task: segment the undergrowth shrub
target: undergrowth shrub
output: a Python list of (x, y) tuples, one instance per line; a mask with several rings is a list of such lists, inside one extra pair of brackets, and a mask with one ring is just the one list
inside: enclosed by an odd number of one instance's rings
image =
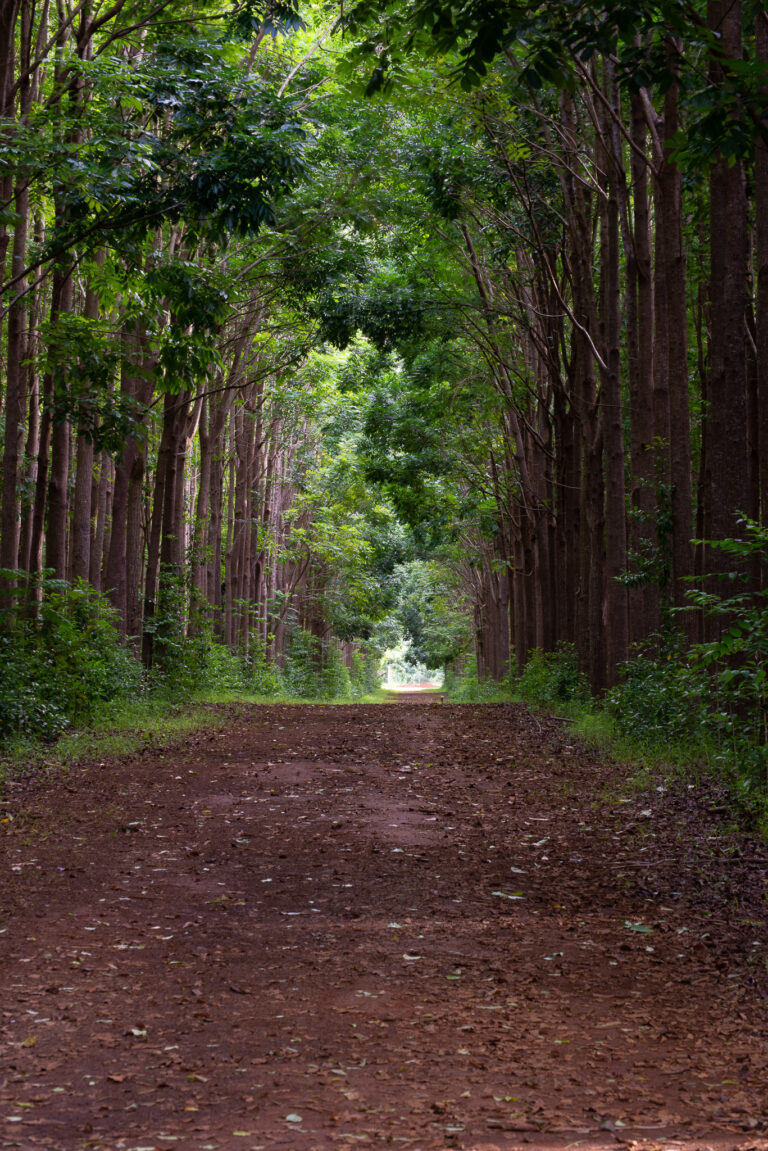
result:
[(10, 593), (0, 614), (0, 741), (17, 734), (53, 739), (71, 724), (89, 722), (98, 711), (99, 706), (120, 696), (134, 696), (146, 690), (143, 670), (121, 639), (115, 612), (104, 596), (78, 580), (74, 585), (45, 576), (34, 582), (24, 574), (4, 572), (2, 581), (7, 588), (14, 581), (17, 591)]
[[(305, 629), (296, 628), (290, 633), (284, 665), (279, 680), (280, 691), (297, 699), (349, 699), (373, 692), (379, 687), (378, 658), (360, 650), (353, 655), (351, 668), (347, 667), (340, 644), (333, 638), (326, 644)], [(265, 675), (270, 666), (265, 664)]]
[(446, 670), (445, 682), (444, 686), (450, 698), (458, 702), (494, 702), (511, 698), (511, 675), (500, 682), (489, 678), (481, 679), (478, 673), (476, 657), (470, 654), (466, 659), (463, 669), (458, 674), (450, 669)]
[(158, 600), (153, 612), (144, 617), (144, 636), (149, 638), (151, 646), (151, 662), (150, 681), (152, 691), (174, 701), (182, 700), (200, 690), (200, 685), (206, 682), (212, 665), (220, 665), (209, 621), (196, 601), (194, 594), (190, 596), (185, 579), (174, 571), (161, 570)]
[(733, 561), (734, 569), (715, 577), (721, 591), (712, 590), (712, 578), (707, 588), (695, 588), (687, 594), (691, 610), (701, 611), (714, 638), (693, 646), (690, 653), (691, 663), (705, 675), (707, 687), (705, 724), (717, 742), (718, 762), (735, 780), (739, 791), (750, 800), (768, 803), (768, 528), (746, 517), (740, 517), (743, 537), (710, 541), (709, 546), (723, 553)]
[[(264, 641), (259, 638), (250, 637), (247, 654), (229, 649), (223, 641), (213, 635), (210, 626), (207, 622), (196, 635), (187, 639), (183, 647), (184, 661), (182, 665), (184, 682), (192, 687), (194, 691), (237, 693), (270, 697), (278, 694), (284, 689), (280, 670), (267, 659)], [(175, 673), (180, 669), (178, 664)]]
[(464, 668), (459, 673), (449, 670), (446, 674), (446, 689), (451, 699), (461, 702), (476, 702), (480, 699), (481, 685), (478, 675), (476, 658), (472, 655), (467, 657)]
[(321, 667), (321, 647), (320, 640), (307, 630), (297, 627), (292, 630), (289, 637), (282, 677), (285, 690), (288, 694), (297, 698), (315, 698), (320, 694), (319, 675)]
[[(732, 558), (732, 570), (709, 576), (705, 587), (692, 588), (687, 594), (688, 606), (673, 611), (700, 611), (707, 631), (715, 637), (686, 649), (682, 638), (665, 637), (657, 656), (638, 655), (625, 666), (622, 683), (609, 694), (607, 701), (621, 732), (639, 746), (662, 750), (670, 746), (711, 762), (749, 805), (765, 808), (768, 798), (768, 576), (768, 529), (742, 516), (743, 537), (709, 541), (708, 546)], [(754, 577), (757, 569), (763, 573), (759, 582)]]
[(337, 643), (332, 640), (324, 649), (322, 653), (322, 665), (319, 677), (319, 694), (325, 699), (342, 699), (349, 698), (353, 695), (350, 673), (344, 661), (343, 655)]
[(260, 638), (255, 640), (252, 638), (248, 655), (244, 660), (244, 670), (245, 686), (248, 691), (256, 695), (268, 697), (278, 695), (283, 689), (283, 681), (280, 669), (270, 662), (267, 656), (265, 642)]
[(379, 658), (375, 653), (357, 650), (353, 653), (351, 666), (349, 670), (352, 692), (357, 697), (373, 694), (381, 686), (379, 674)]
[(198, 690), (204, 686), (207, 690), (229, 692), (242, 692), (250, 689), (250, 660), (239, 653), (231, 651), (223, 642), (215, 638), (207, 628), (205, 637), (198, 637), (196, 645), (195, 672), (198, 677), (196, 686)]
[(590, 690), (585, 676), (579, 671), (577, 653), (572, 645), (560, 644), (555, 651), (547, 652), (537, 649), (531, 652), (523, 670), (516, 681), (515, 690), (519, 697), (539, 707), (560, 710), (587, 704), (590, 699)]
[(639, 654), (623, 666), (620, 684), (607, 694), (605, 704), (616, 723), (618, 733), (640, 747), (655, 748), (667, 744), (680, 746), (687, 743), (695, 747), (700, 741), (707, 719), (705, 702), (712, 687), (700, 667), (692, 666), (686, 659), (680, 646), (676, 644), (671, 651), (666, 644), (659, 655)]
[(213, 692), (304, 698), (347, 699), (373, 691), (378, 686), (377, 659), (362, 652), (355, 653), (351, 670), (346, 666), (338, 640), (324, 645), (308, 631), (296, 628), (291, 632), (284, 670), (269, 662), (264, 641), (252, 636), (247, 655), (231, 650), (214, 634), (205, 607), (198, 611), (180, 579), (164, 576), (157, 608), (147, 619), (147, 633), (151, 638), (152, 668), (146, 671), (120, 633), (118, 616), (106, 598), (85, 583), (56, 580), (47, 575), (34, 580), (20, 572), (0, 572), (0, 744), (18, 736), (52, 741), (70, 727), (92, 724), (106, 704), (123, 699), (175, 703)]

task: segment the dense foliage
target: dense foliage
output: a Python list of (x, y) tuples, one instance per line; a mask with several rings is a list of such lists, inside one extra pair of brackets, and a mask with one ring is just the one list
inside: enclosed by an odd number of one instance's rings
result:
[(768, 18), (752, 3), (524, 4), (362, 1), (337, 14), (320, 5), (125, 0), (67, 8), (10, 0), (0, 21), (0, 248), (3, 272), (2, 353), (1, 677), (0, 732), (55, 732), (88, 719), (111, 697), (145, 691), (185, 698), (203, 686), (330, 699), (371, 690), (382, 653), (406, 676), (441, 667), (472, 696), (517, 676), (525, 697), (547, 706), (605, 693), (623, 731), (663, 738), (697, 730), (744, 764), (744, 779), (765, 781), (765, 533), (768, 479)]

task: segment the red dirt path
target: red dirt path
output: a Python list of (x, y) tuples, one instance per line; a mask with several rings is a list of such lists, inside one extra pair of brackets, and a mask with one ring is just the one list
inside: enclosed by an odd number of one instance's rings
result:
[(512, 705), (452, 706), (433, 697), (403, 696), (390, 706), (254, 707), (223, 715), (221, 730), (205, 733), (171, 751), (72, 770), (62, 779), (11, 785), (1, 806), (5, 871), (0, 932), (0, 1148), (123, 1151), (256, 1151), (274, 1148), (319, 1151), (358, 1146), (479, 1151), (519, 1148), (768, 1149), (768, 1023), (765, 1010), (767, 851), (736, 830), (724, 831), (725, 801), (684, 784), (643, 795), (619, 790), (625, 770), (574, 743), (565, 726)]

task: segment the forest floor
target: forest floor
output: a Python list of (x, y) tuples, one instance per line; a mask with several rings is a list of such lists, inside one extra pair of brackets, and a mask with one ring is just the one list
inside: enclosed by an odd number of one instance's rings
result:
[(221, 725), (164, 751), (113, 762), (87, 764), (46, 779), (17, 777), (1, 799), (3, 883), (0, 895), (0, 1148), (121, 1151), (255, 1151), (282, 1147), (305, 1151), (360, 1147), (480, 1151), (517, 1148), (768, 1149), (768, 849), (728, 823), (728, 802), (715, 788), (682, 781), (642, 792), (625, 787), (630, 770), (575, 742), (565, 724), (512, 704), (454, 706), (434, 696), (403, 696), (390, 705), (259, 706), (222, 713)]

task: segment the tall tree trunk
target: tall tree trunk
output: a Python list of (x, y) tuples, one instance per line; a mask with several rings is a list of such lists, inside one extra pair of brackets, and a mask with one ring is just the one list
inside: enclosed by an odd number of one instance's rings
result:
[[(705, 483), (705, 531), (708, 538), (716, 540), (739, 534), (738, 515), (745, 512), (749, 502), (746, 435), (746, 396), (745, 324), (747, 277), (747, 208), (742, 163), (720, 155), (712, 166), (710, 181), (710, 304), (711, 312), (709, 377), (707, 383), (707, 451)], [(741, 6), (738, 0), (708, 0), (708, 25), (718, 35), (718, 46), (711, 61), (711, 77), (717, 86), (723, 81), (723, 60), (741, 60)], [(733, 567), (733, 560), (716, 549), (710, 549), (705, 569), (717, 573)]]
[[(91, 494), (94, 460), (93, 427), (82, 427), (82, 419), (77, 441), (75, 480), (72, 512), (70, 562), (70, 576), (74, 579), (88, 580), (90, 572), (90, 555), (92, 528), (91, 518), (92, 502)], [(87, 322), (98, 320), (100, 309), (99, 296), (91, 283), (86, 292), (83, 314)], [(103, 263), (103, 251), (96, 262)], [(88, 403), (89, 397), (85, 396), (84, 402)]]
[[(604, 363), (600, 404), (601, 433), (605, 459), (605, 576), (606, 680), (609, 687), (616, 682), (619, 667), (628, 657), (628, 601), (626, 585), (620, 580), (627, 568), (627, 546), (623, 425), (621, 390), (620, 307), (619, 183), (625, 181), (618, 144), (614, 137), (613, 120), (605, 109), (602, 127), (602, 160), (607, 182), (607, 196), (601, 211), (601, 266), (600, 289), (601, 329)], [(607, 94), (618, 116), (618, 92), (611, 69), (606, 64)]]
[[(200, 418), (199, 436), (200, 444), (200, 474), (194, 524), (192, 551), (193, 585), (212, 606), (220, 605), (221, 563), (221, 490), (223, 475), (221, 464), (224, 430), (235, 393), (233, 389), (206, 399)], [(219, 586), (218, 598), (215, 588)]]
[[(28, 293), (28, 314), (27, 337), (24, 354), (25, 370), (27, 380), (25, 390), (28, 396), (27, 433), (24, 455), (24, 482), (25, 496), (22, 513), (20, 543), (20, 566), (27, 572), (32, 571), (32, 540), (34, 529), (34, 511), (38, 472), (38, 460), (41, 444), (40, 412), (41, 406), (39, 368), (38, 364), (39, 322), (43, 309), (43, 292), (40, 287)], [(35, 245), (41, 245), (44, 239), (43, 216), (38, 212), (35, 217), (34, 238)], [(40, 566), (37, 561), (36, 571)]]
[(171, 421), (168, 412), (174, 398), (166, 394), (164, 401), (164, 413), (162, 433), (157, 456), (151, 505), (151, 516), (147, 552), (147, 562), (145, 575), (144, 618), (142, 649), (142, 659), (146, 667), (152, 667), (154, 656), (154, 623), (157, 611), (158, 581), (161, 558), (161, 545), (163, 526), (163, 513), (166, 487), (168, 480), (169, 457), (172, 450), (171, 437)]
[(223, 509), (223, 492), (225, 468), (224, 461), (226, 428), (225, 424), (212, 451), (211, 501), (210, 510), (210, 537), (211, 558), (208, 570), (207, 597), (214, 610), (213, 621), (214, 633), (219, 636), (223, 636), (224, 632), (222, 584), (223, 580), (222, 553)]
[[(0, 524), (0, 568), (15, 569), (19, 566), (20, 516), (19, 489), (20, 464), (24, 443), (24, 420), (26, 412), (26, 373), (23, 362), (26, 343), (27, 300), (20, 296), (10, 307), (8, 317), (5, 411), (5, 428), (2, 482), (2, 508)], [(24, 184), (17, 187), (15, 201), (16, 222), (11, 263), (11, 273), (14, 278), (20, 277), (26, 263), (26, 258), (29, 206), (29, 187)], [(24, 279), (19, 278), (16, 291), (23, 292), (26, 286)]]
[[(607, 686), (606, 641), (603, 611), (605, 587), (605, 563), (604, 540), (605, 529), (602, 437), (598, 414), (595, 409), (594, 422), (586, 427), (584, 459), (585, 476), (583, 521), (586, 528), (584, 545), (587, 555), (587, 674), (593, 691), (599, 695)], [(587, 377), (584, 382), (584, 389), (588, 396), (594, 391), (594, 380)]]
[[(23, 273), (26, 264), (30, 209), (30, 187), (25, 179), (18, 180), (14, 190), (12, 171), (10, 164), (0, 180), (0, 197), (4, 204), (11, 200), (10, 192), (14, 191), (12, 206), (15, 216), (11, 271), (16, 297), (9, 304), (6, 364), (5, 427), (2, 473), (2, 504), (0, 510), (0, 567), (15, 569), (20, 566), (21, 512), (19, 493), (22, 454), (24, 446), (24, 423), (28, 385), (32, 382), (24, 360), (29, 343), (28, 323), (30, 316), (30, 301), (26, 297), (28, 285)], [(34, 92), (29, 68), (31, 64), (33, 11), (29, 0), (8, 0), (0, 23), (0, 113), (9, 133), (14, 114), (14, 103), (11, 88), (14, 78), (16, 32), (14, 27), (18, 18), (19, 69), (26, 74), (19, 84), (18, 99), (19, 123), (28, 123)], [(7, 239), (5, 225), (0, 228), (0, 268), (4, 273)]]
[(573, 321), (571, 373), (571, 402), (577, 417), (582, 468), (580, 498), (580, 569), (577, 630), (577, 646), (580, 664), (597, 694), (606, 686), (604, 608), (604, 497), (602, 440), (598, 393), (595, 377), (595, 339), (598, 329), (594, 296), (592, 207), (588, 191), (575, 174), (580, 170), (573, 104), (569, 94), (564, 94), (562, 100), (562, 134), (566, 161), (562, 178), (566, 205), (568, 232), (568, 253), (573, 289)]
[(106, 529), (108, 515), (111, 511), (111, 487), (113, 471), (112, 461), (106, 452), (102, 451), (100, 455), (99, 466), (99, 475), (96, 500), (94, 540), (92, 545), (89, 580), (93, 587), (100, 591), (102, 584), (102, 572), (106, 559), (107, 554), (105, 549)]
[[(693, 522), (688, 369), (686, 275), (683, 230), (681, 173), (669, 154), (679, 129), (678, 84), (676, 79), (666, 91), (664, 109), (664, 141), (665, 153), (660, 170), (661, 207), (664, 217), (664, 248), (667, 319), (667, 344), (666, 348), (670, 427), (673, 431), (669, 438), (669, 465), (672, 541), (673, 602), (679, 607), (683, 602), (688, 578), (693, 574)], [(669, 42), (668, 50), (674, 73), (679, 45)], [(692, 638), (692, 618), (683, 616), (683, 625)]]
[(75, 480), (72, 504), (72, 522), (69, 570), (71, 579), (87, 580), (90, 572), (92, 485), (94, 454), (93, 439), (82, 432), (77, 438)]
[(579, 596), (579, 481), (580, 471), (573, 413), (569, 406), (565, 388), (557, 386), (554, 392), (554, 433), (556, 449), (555, 462), (555, 493), (557, 557), (555, 595), (557, 603), (558, 642), (575, 643), (577, 636), (577, 603)]
[[(17, 25), (20, 8), (20, 0), (5, 0), (0, 6), (0, 119), (4, 125), (0, 132), (0, 141), (5, 138), (12, 139), (15, 127), (15, 113), (13, 93), (13, 87), (16, 76), (16, 51)], [(9, 164), (4, 167), (0, 180), (0, 203), (9, 204), (13, 197), (14, 176), (13, 167)], [(0, 269), (5, 269), (7, 253), (10, 238), (6, 222), (0, 222)]]
[(248, 637), (248, 613), (246, 605), (250, 591), (249, 569), (250, 517), (250, 493), (252, 485), (252, 471), (254, 460), (254, 445), (253, 424), (245, 405), (238, 410), (235, 428), (235, 444), (237, 455), (235, 480), (236, 484), (234, 513), (235, 523), (232, 576), (233, 584), (233, 596), (237, 610), (237, 641), (243, 651), (247, 651)]
[[(46, 542), (46, 562), (58, 579), (67, 576), (68, 513), (68, 484), (72, 445), (68, 396), (67, 364), (59, 362), (53, 366), (54, 404), (59, 407), (52, 430)], [(58, 54), (53, 82), (61, 91), (70, 119), (66, 144), (75, 151), (84, 138), (80, 122), (84, 110), (85, 78), (80, 68), (69, 74), (61, 63), (62, 57)], [(51, 318), (54, 323), (74, 310), (74, 259), (72, 253), (60, 257), (55, 271), (52, 295)], [(77, 55), (83, 60), (89, 59), (91, 53), (89, 12), (90, 6), (87, 2), (82, 10), (76, 44)], [(71, 222), (70, 209), (65, 188), (56, 188), (53, 197), (56, 226), (66, 229)], [(67, 21), (60, 23), (57, 33), (57, 48), (64, 49), (71, 35), (71, 29)]]
[(43, 379), (43, 401), (37, 458), (37, 470), (31, 528), (30, 553), (28, 571), (36, 575), (42, 571), (43, 544), (45, 525), (45, 517), (52, 425), (53, 381), (51, 372), (46, 372)]
[[(140, 454), (138, 440), (134, 435), (126, 440), (123, 450), (115, 464), (110, 523), (109, 542), (103, 576), (104, 588), (119, 615), (124, 631), (128, 626), (128, 601), (134, 602), (139, 596), (139, 587), (132, 584), (129, 591), (129, 580), (136, 577), (136, 569), (128, 558), (128, 519), (131, 502), (131, 484), (137, 458)], [(123, 334), (124, 349), (121, 373), (121, 395), (134, 402), (141, 411), (150, 402), (154, 384), (153, 370), (154, 360), (149, 351), (145, 333), (140, 328)], [(139, 541), (132, 538), (130, 547), (136, 547)]]
[[(632, 200), (634, 209), (632, 234), (628, 233), (625, 245), (627, 266), (627, 330), (630, 415), (631, 495), (630, 548), (637, 558), (634, 565), (635, 573), (645, 563), (649, 563), (655, 546), (655, 500), (654, 496), (653, 417), (653, 293), (648, 182), (648, 164), (643, 155), (646, 149), (647, 131), (642, 100), (638, 93), (631, 96), (631, 136), (634, 146), (631, 155)], [(658, 590), (646, 575), (645, 582), (630, 590), (630, 642), (637, 643), (658, 628)]]
[[(68, 483), (70, 456), (70, 426), (61, 413), (54, 419), (51, 437), (51, 452), (48, 485), (48, 519), (46, 535), (46, 565), (59, 580), (67, 577), (67, 537)], [(72, 312), (74, 300), (74, 288), (71, 265), (63, 265), (55, 270), (51, 310), (51, 320), (54, 325), (58, 317)], [(55, 366), (53, 374), (53, 402), (61, 404), (66, 387), (65, 366), (61, 364)]]
[[(29, 365), (28, 372), (30, 381), (28, 389), (29, 398), (28, 402), (27, 435), (24, 452), (24, 485), (26, 493), (34, 493), (37, 477), (39, 445), (39, 378), (36, 371)], [(22, 570), (29, 573), (31, 562), (31, 549), (34, 497), (27, 496), (27, 504), (23, 509), (21, 521), (19, 565)]]
[(142, 610), (141, 593), (144, 556), (142, 514), (143, 483), (146, 466), (146, 446), (138, 443), (134, 453), (129, 476), (125, 532), (126, 554), (125, 611), (126, 632), (136, 643), (141, 635), (142, 627)]
[(131, 473), (138, 450), (136, 438), (129, 438), (126, 443), (115, 465), (115, 470), (110, 519), (111, 525), (109, 544), (103, 576), (103, 588), (120, 617), (124, 632), (127, 624), (126, 595), (127, 557), (126, 535), (127, 529), (128, 494)]
[(230, 647), (234, 646), (234, 591), (235, 587), (234, 556), (236, 527), (235, 520), (235, 497), (236, 481), (235, 466), (236, 416), (230, 421), (229, 438), (229, 458), (227, 472), (227, 524), (225, 554), (225, 615), (224, 628), (226, 645)]
[(201, 599), (207, 592), (210, 565), (210, 515), (214, 441), (213, 424), (213, 397), (206, 397), (203, 402), (199, 430), (200, 469), (191, 545), (192, 587)]
[[(755, 250), (756, 284), (755, 333), (756, 348), (758, 417), (757, 427), (760, 504), (760, 520), (763, 525), (768, 524), (768, 141), (763, 133), (756, 141), (754, 187), (755, 209)], [(756, 13), (755, 32), (756, 58), (768, 66), (768, 13), (764, 10)]]

